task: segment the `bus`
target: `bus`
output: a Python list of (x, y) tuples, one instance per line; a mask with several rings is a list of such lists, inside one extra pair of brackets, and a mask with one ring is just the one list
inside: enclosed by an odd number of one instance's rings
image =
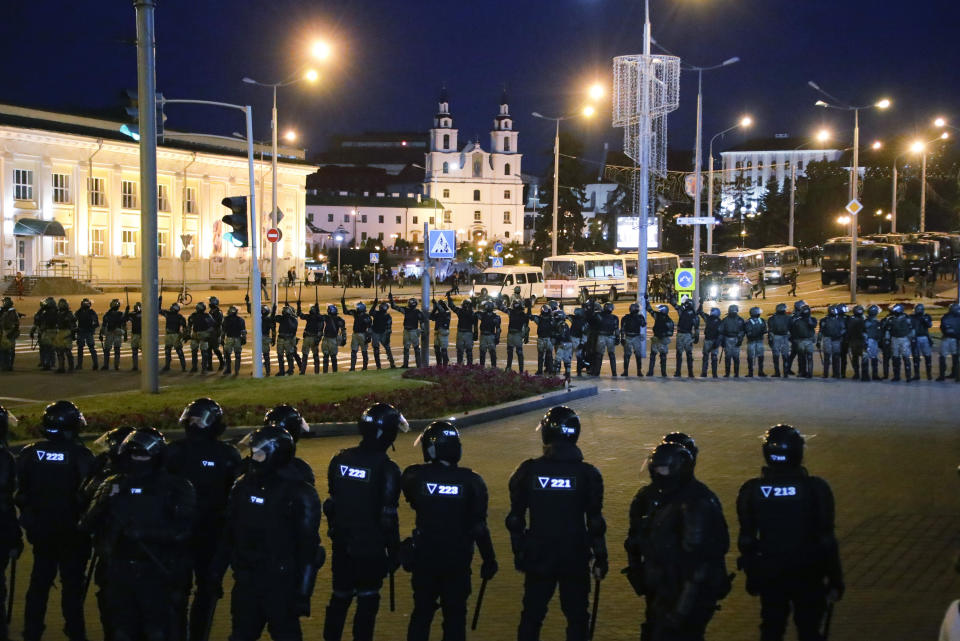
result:
[(771, 245), (761, 249), (764, 261), (763, 275), (765, 282), (777, 282), (781, 284), (789, 281), (799, 271), (799, 252), (796, 247), (784, 245)]
[[(647, 257), (648, 269), (648, 278), (668, 274), (672, 282), (675, 273), (679, 266), (680, 260), (679, 256), (672, 253), (657, 251), (648, 251)], [(637, 278), (638, 252), (634, 252), (625, 254), (627, 269), (627, 273), (629, 277), (628, 286), (628, 292), (636, 297), (637, 291)]]
[(940, 258), (940, 245), (939, 241), (931, 239), (906, 240), (901, 246), (903, 251), (904, 280), (908, 280), (912, 277), (917, 277), (929, 268), (938, 269)]
[(857, 254), (857, 289), (867, 290), (872, 286), (876, 287), (878, 291), (895, 292), (899, 289), (900, 281), (904, 276), (902, 259), (903, 249), (901, 245), (876, 243), (868, 246), (858, 247)]
[(580, 299), (598, 297), (613, 301), (628, 291), (628, 276), (625, 255), (596, 252), (576, 252), (545, 258), (543, 263), (544, 295), (551, 299)]
[(500, 267), (489, 267), (479, 274), (472, 277), (473, 287), (469, 292), (470, 296), (478, 295), (484, 287), (490, 296), (495, 297), (502, 295), (508, 297), (512, 295), (515, 286), (519, 286), (524, 297), (532, 296), (536, 298), (542, 297), (544, 292), (544, 280), (541, 268), (529, 265), (511, 265)]
[(764, 268), (764, 259), (762, 251), (749, 249), (738, 249), (716, 254), (701, 254), (701, 278), (714, 278), (740, 274), (754, 276)]

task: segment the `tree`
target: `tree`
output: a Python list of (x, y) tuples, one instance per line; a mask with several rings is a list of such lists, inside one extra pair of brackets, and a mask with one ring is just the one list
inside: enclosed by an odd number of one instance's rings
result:
[[(566, 253), (586, 245), (583, 235), (584, 221), (582, 214), (583, 204), (585, 200), (585, 186), (588, 180), (586, 170), (579, 159), (584, 153), (583, 143), (571, 134), (562, 131), (560, 138), (560, 147), (564, 152), (559, 161), (558, 235), (557, 244), (559, 253)], [(537, 230), (534, 236), (532, 247), (535, 256), (538, 261), (551, 254), (552, 241), (553, 173), (553, 164), (551, 163), (541, 181), (541, 203), (544, 203), (537, 216)]]
[(798, 180), (797, 196), (795, 210), (795, 220), (796, 226), (795, 241), (798, 245), (807, 246), (819, 244), (831, 236), (848, 235), (849, 229), (838, 226), (835, 219), (844, 212), (844, 208), (849, 201), (849, 172), (839, 161), (810, 161), (804, 169), (805, 176)]
[(757, 215), (748, 219), (747, 229), (748, 233), (746, 244), (752, 247), (760, 247), (775, 244), (785, 244), (788, 239), (790, 184), (789, 177), (786, 181), (782, 190), (774, 176), (765, 185), (765, 191), (759, 202)]

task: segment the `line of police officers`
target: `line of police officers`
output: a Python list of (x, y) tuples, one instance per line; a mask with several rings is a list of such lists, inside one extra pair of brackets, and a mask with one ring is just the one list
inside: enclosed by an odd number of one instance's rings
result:
[[(815, 352), (820, 354), (823, 377), (845, 378), (851, 364), (854, 380), (886, 380), (894, 366), (892, 380), (919, 380), (922, 370), (932, 380), (932, 320), (919, 303), (908, 316), (901, 304), (892, 305), (883, 319), (878, 306), (855, 306), (849, 316), (845, 304), (829, 306), (827, 316), (817, 321), (804, 301), (797, 301), (790, 316), (785, 303), (778, 304), (775, 313), (764, 319), (760, 307), (751, 307), (748, 318), (740, 317), (738, 304), (730, 305), (725, 316), (715, 307), (707, 314), (688, 299), (675, 307), (677, 321), (672, 320), (667, 304), (646, 307), (653, 320), (647, 376), (653, 376), (659, 356), (661, 377), (667, 376), (667, 356), (676, 333), (674, 377), (680, 377), (685, 363), (688, 377), (694, 377), (694, 345), (699, 343), (701, 321), (703, 325), (700, 377), (717, 377), (721, 353), (726, 377), (739, 377), (742, 348), (746, 341), (747, 377), (765, 377), (765, 352), (770, 350), (774, 376), (790, 376), (796, 359), (800, 377), (813, 376)], [(373, 300), (371, 314), (362, 301), (349, 310), (343, 297), (339, 309), (353, 319), (350, 337), (351, 371), (356, 369), (359, 355), (362, 369), (368, 369), (371, 342), (376, 369), (381, 369), (381, 346), (391, 367), (396, 367), (390, 345), (392, 329), (391, 309), (403, 314), (403, 367), (421, 364), (421, 331), (427, 321), (434, 321), (434, 353), (437, 364), (448, 364), (451, 314), (458, 318), (455, 342), (458, 364), (473, 364), (473, 344), (479, 342), (479, 365), (495, 367), (502, 330), (501, 312), (507, 318), (507, 369), (524, 370), (524, 346), (530, 342), (530, 322), (536, 324), (537, 375), (563, 372), (569, 378), (574, 354), (577, 374), (599, 375), (605, 354), (613, 376), (618, 375), (616, 345), (623, 345), (622, 376), (627, 376), (632, 356), (636, 362), (636, 375), (642, 377), (647, 321), (638, 304), (632, 304), (627, 314), (618, 319), (612, 303), (584, 302), (569, 318), (554, 300), (533, 314), (533, 302), (516, 291), (510, 298), (466, 300), (458, 307), (448, 292), (445, 300), (434, 300), (428, 315), (413, 297), (401, 308), (390, 295), (388, 301)], [(142, 314), (139, 302), (121, 312), (119, 298), (112, 301), (100, 320), (88, 298), (74, 314), (65, 299), (46, 298), (36, 315), (29, 335), (37, 340), (41, 367), (61, 372), (82, 369), (84, 348), (90, 352), (93, 370), (108, 371), (111, 351), (118, 370), (120, 347), (129, 334), (134, 371), (138, 368)], [(295, 306), (261, 307), (263, 362), (267, 375), (271, 373), (271, 348), (276, 348), (279, 376), (306, 373), (311, 354), (315, 373), (319, 373), (321, 353), (324, 372), (337, 371), (338, 351), (347, 344), (346, 322), (332, 303), (323, 315), (316, 303), (304, 315), (299, 299)], [(184, 344), (190, 341), (191, 373), (196, 372), (199, 354), (201, 372), (212, 372), (214, 355), (223, 374), (238, 374), (247, 334), (246, 325), (236, 306), (230, 306), (225, 317), (215, 296), (206, 304), (200, 301), (188, 318), (184, 318), (177, 303), (160, 311), (164, 324), (164, 371), (169, 371), (173, 351), (187, 372)], [(953, 304), (940, 320), (939, 380), (959, 379), (960, 306)], [(21, 316), (6, 297), (0, 310), (0, 370), (12, 370)], [(101, 369), (93, 337), (98, 329), (104, 360)], [(299, 320), (305, 321), (302, 336), (298, 336)]]
[[(17, 419), (0, 407), (0, 572), (22, 552), (21, 528), (33, 547), (34, 562), (24, 609), (24, 641), (41, 640), (50, 588), (59, 573), (65, 636), (71, 641), (86, 640), (83, 604), (88, 584), (94, 582), (106, 640), (120, 641), (208, 640), (225, 571), (232, 568), (231, 641), (254, 641), (266, 628), (273, 640), (301, 640), (300, 617), (309, 615), (316, 576), (327, 556), (320, 537), (321, 517), (325, 515), (332, 546), (332, 588), (323, 623), (323, 640), (340, 641), (353, 602), (352, 638), (372, 641), (383, 582), (389, 576), (393, 609), (393, 575), (400, 566), (410, 572), (414, 603), (407, 639), (427, 640), (435, 611), (442, 610), (445, 641), (464, 640), (474, 547), (481, 553), (481, 593), (499, 569), (487, 522), (488, 493), (482, 477), (459, 464), (463, 452), (458, 429), (448, 421), (432, 422), (417, 439), (425, 460), (402, 471), (387, 455), (399, 433), (410, 428), (397, 408), (378, 402), (359, 417), (360, 443), (333, 456), (327, 470), (328, 498), (321, 503), (310, 466), (296, 456), (297, 440), (310, 429), (296, 408), (282, 404), (267, 412), (263, 426), (244, 437), (239, 450), (220, 440), (225, 427), (222, 407), (205, 397), (188, 405), (179, 420), (186, 436), (170, 445), (156, 428), (116, 428), (96, 441), (96, 457), (77, 437), (87, 423), (78, 408), (68, 401), (53, 402), (43, 411), (41, 440), (23, 448), (15, 458), (6, 446), (6, 433)], [(521, 463), (509, 480), (510, 509), (506, 519), (516, 569), (525, 575), (518, 641), (538, 641), (549, 602), (558, 588), (568, 641), (586, 641), (595, 628), (600, 582), (608, 573), (603, 477), (577, 447), (582, 425), (574, 410), (560, 405), (548, 411), (538, 425), (544, 452)], [(782, 639), (791, 607), (801, 641), (822, 639), (827, 604), (842, 597), (843, 581), (834, 529), (834, 504), (829, 485), (802, 468), (804, 439), (795, 428), (778, 424), (764, 435), (762, 474), (743, 485), (737, 498), (739, 566), (746, 574), (746, 591), (761, 598), (761, 640)], [(693, 473), (699, 450), (690, 436), (672, 432), (646, 460), (651, 482), (639, 490), (629, 510), (626, 578), (647, 606), (640, 639), (662, 641), (698, 640), (732, 585), (724, 560), (730, 543), (720, 501)], [(401, 541), (398, 510), (401, 493), (416, 513), (412, 535)], [(593, 581), (593, 615), (587, 610)]]

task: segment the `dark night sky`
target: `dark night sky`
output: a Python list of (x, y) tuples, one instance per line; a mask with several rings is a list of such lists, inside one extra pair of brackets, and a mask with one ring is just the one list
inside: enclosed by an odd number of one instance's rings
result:
[[(478, 133), (485, 146), (502, 84), (508, 83), (522, 151), (529, 155), (525, 170), (539, 172), (548, 158), (551, 126), (528, 116), (534, 109), (551, 115), (576, 109), (583, 102), (578, 92), (595, 77), (610, 85), (611, 57), (641, 51), (642, 1), (636, 0), (257, 0), (160, 0), (156, 15), (158, 87), (166, 96), (200, 98), (254, 104), (258, 139), (269, 136), (269, 91), (240, 83), (244, 75), (275, 81), (297, 70), (313, 34), (327, 36), (337, 49), (319, 87), (295, 86), (281, 91), (281, 131), (290, 126), (302, 133), (309, 148), (319, 150), (331, 133), (429, 128), (439, 85), (446, 82), (462, 143)], [(960, 118), (958, 23), (960, 4), (951, 0), (895, 2), (884, 0), (651, 0), (653, 31), (656, 40), (689, 63), (708, 65), (739, 55), (740, 64), (705, 75), (704, 138), (732, 124), (741, 113), (750, 112), (757, 122), (753, 135), (787, 132), (800, 136), (826, 123), (849, 138), (850, 117), (813, 108), (817, 96), (805, 84), (812, 79), (840, 98), (865, 104), (889, 95), (895, 107), (886, 113), (864, 115), (861, 135), (867, 140), (918, 131), (936, 114)], [(135, 12), (131, 2), (4, 2), (0, 14), (0, 101), (58, 108), (103, 108), (117, 105), (121, 89), (136, 86)], [(680, 148), (693, 146), (696, 95), (695, 75), (682, 75), (680, 108), (670, 116), (670, 146)], [(170, 128), (230, 134), (242, 126), (223, 113), (170, 106), (167, 115)], [(587, 135), (593, 151), (604, 141), (620, 150), (620, 130), (609, 129), (609, 103), (603, 104), (598, 122), (568, 125)]]

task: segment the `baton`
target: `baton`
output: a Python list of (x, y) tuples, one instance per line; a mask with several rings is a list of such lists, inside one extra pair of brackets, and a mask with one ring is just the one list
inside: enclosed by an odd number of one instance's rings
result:
[(129, 309), (129, 295), (128, 288), (126, 287), (124, 287), (124, 291), (126, 299), (126, 305)]
[(827, 607), (821, 635), (824, 640), (825, 641), (828, 639), (835, 604), (832, 602), (827, 605)]
[(319, 306), (318, 289), (318, 285), (315, 280), (315, 303), (318, 307)]
[(302, 293), (302, 287), (303, 283), (302, 282), (299, 284), (298, 297), (297, 296), (298, 303), (301, 299)]
[(393, 612), (395, 611), (395, 579), (394, 581), (395, 574), (392, 570), (389, 575), (389, 601), (390, 611)]
[(488, 579), (483, 579), (479, 591), (475, 607), (471, 625), (471, 630), (476, 630), (477, 628), (479, 618), (486, 587), (487, 587)]
[(600, 589), (600, 579), (596, 578), (594, 585), (594, 595), (592, 607), (592, 612), (588, 635), (587, 639), (593, 639), (595, 630), (598, 612)]
[(6, 620), (7, 624), (11, 623), (14, 598), (16, 579), (16, 574), (17, 558), (11, 558), (10, 565), (10, 574), (8, 595), (7, 602)]
[(85, 602), (86, 596), (93, 578), (96, 566), (99, 561), (99, 556), (95, 551), (90, 560), (85, 574), (81, 592), (81, 603)]

